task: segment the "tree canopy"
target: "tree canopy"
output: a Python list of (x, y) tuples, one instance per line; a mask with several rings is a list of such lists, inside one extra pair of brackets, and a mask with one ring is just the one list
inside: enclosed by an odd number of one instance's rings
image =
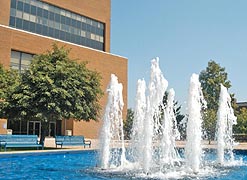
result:
[(247, 108), (243, 107), (239, 109), (237, 115), (237, 124), (238, 125), (234, 126), (234, 132), (238, 134), (247, 134)]
[(0, 64), (0, 99), (4, 100), (6, 98), (7, 94), (11, 93), (14, 89), (19, 83), (19, 75), (17, 71), (10, 69), (8, 70), (4, 68), (2, 64)]
[[(206, 132), (207, 137), (209, 140), (213, 140), (214, 138), (217, 115), (218, 106), (219, 106), (220, 85), (220, 84), (224, 85), (227, 89), (231, 87), (231, 83), (228, 79), (228, 75), (224, 68), (222, 67), (214, 61), (212, 61), (212, 60), (208, 62), (208, 65), (205, 70), (201, 71), (200, 75), (199, 76), (199, 80), (201, 84), (204, 97), (207, 103), (207, 109), (203, 116), (203, 123), (204, 129)], [(233, 97), (234, 95), (235, 94), (230, 95)]]
[(0, 118), (4, 116), (5, 112), (6, 111), (4, 111), (7, 104), (6, 102), (6, 98), (10, 95), (19, 84), (20, 82), (20, 77), (17, 71), (10, 69), (5, 69), (1, 63), (0, 66)]
[(33, 119), (40, 120), (42, 123), (47, 125), (50, 120), (57, 120), (73, 118), (73, 119), (89, 121), (90, 120), (97, 120), (99, 114), (100, 108), (99, 100), (103, 93), (100, 87), (100, 82), (101, 78), (100, 74), (95, 71), (90, 70), (86, 67), (86, 63), (77, 63), (76, 61), (69, 58), (69, 51), (63, 47), (59, 48), (55, 43), (51, 51), (47, 51), (46, 53), (35, 56), (28, 70), (21, 74), (21, 80), (20, 85), (16, 87), (14, 91), (6, 97), (7, 105), (5, 109), (5, 117), (12, 119), (24, 119), (29, 120)]
[(127, 110), (127, 116), (125, 121), (124, 122), (124, 135), (126, 139), (130, 139), (130, 138), (132, 131), (133, 124), (134, 118), (134, 111), (130, 108), (128, 109)]

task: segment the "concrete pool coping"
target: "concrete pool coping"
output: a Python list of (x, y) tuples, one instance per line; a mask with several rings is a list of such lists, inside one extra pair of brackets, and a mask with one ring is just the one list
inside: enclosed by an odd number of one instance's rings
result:
[[(58, 154), (63, 153), (69, 153), (85, 151), (91, 150), (95, 150), (99, 149), (99, 140), (97, 139), (85, 139), (87, 140), (91, 140), (92, 144), (91, 148), (85, 147), (87, 148), (85, 148), (81, 146), (67, 146), (61, 149), (60, 147), (56, 148), (55, 143), (55, 138), (46, 138), (45, 141), (45, 146), (46, 148), (50, 148), (52, 149), (40, 150), (21, 150), (11, 151), (7, 149), (7, 151), (6, 152), (2, 151), (0, 153), (0, 157), (2, 157), (2, 155), (12, 155), (29, 154), (27, 153), (32, 154), (36, 153), (43, 154), (47, 153), (50, 154), (54, 153)], [(203, 141), (202, 144), (202, 148), (215, 149), (216, 147), (216, 142), (213, 141), (211, 144), (208, 144), (208, 141)], [(233, 147), (235, 148), (233, 149), (240, 150), (247, 150), (247, 142), (242, 142)], [(180, 148), (184, 148), (186, 143), (186, 141), (176, 141), (176, 147)], [(125, 142), (127, 147), (129, 145), (129, 141), (127, 139)]]

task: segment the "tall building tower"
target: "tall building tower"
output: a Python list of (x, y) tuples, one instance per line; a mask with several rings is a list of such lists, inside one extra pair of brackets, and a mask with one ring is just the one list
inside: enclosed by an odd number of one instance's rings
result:
[[(33, 55), (43, 53), (50, 49), (55, 41), (58, 45), (62, 45), (71, 50), (69, 55), (73, 59), (80, 59), (77, 61), (87, 61), (90, 69), (98, 71), (102, 77), (102, 90), (106, 89), (112, 73), (116, 74), (124, 87), (123, 94), (125, 104), (127, 104), (127, 59), (117, 55), (110, 54), (110, 32), (111, 4), (111, 0), (18, 0), (0, 0), (0, 62), (6, 68), (17, 69), (20, 73), (24, 71), (28, 68)], [(48, 136), (71, 134), (72, 135), (83, 135), (88, 138), (97, 138), (99, 130), (101, 126), (101, 118), (98, 123), (93, 121), (88, 122), (69, 120), (58, 121), (58, 120), (50, 122), (49, 132)], [(7, 120), (0, 120), (0, 133), (6, 133), (8, 129), (12, 129), (13, 134), (35, 134), (40, 135), (41, 125), (40, 121), (26, 121), (19, 122)], [(107, 93), (100, 101), (103, 111), (107, 100)], [(123, 115), (126, 115), (127, 107), (125, 106)]]

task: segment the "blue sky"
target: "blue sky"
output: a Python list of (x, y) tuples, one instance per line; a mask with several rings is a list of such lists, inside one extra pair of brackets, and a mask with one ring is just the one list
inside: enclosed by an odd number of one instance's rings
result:
[(156, 57), (160, 57), (160, 67), (165, 77), (169, 83), (169, 88), (174, 88), (176, 94), (175, 99), (184, 106), (187, 99), (190, 78), (193, 73), (199, 73), (206, 68), (209, 60), (213, 60), (220, 64), (220, 66), (225, 67), (228, 74), (228, 78), (231, 82), (232, 86), (229, 91), (234, 94), (238, 101), (247, 101), (247, 9), (247, 0), (241, 0), (236, 1), (232, 0), (147, 0), (112, 0), (111, 13), (111, 53), (120, 55), (128, 58), (128, 104), (128, 108), (133, 108), (135, 104), (136, 83), (138, 79), (144, 78), (147, 84), (149, 80), (151, 60)]

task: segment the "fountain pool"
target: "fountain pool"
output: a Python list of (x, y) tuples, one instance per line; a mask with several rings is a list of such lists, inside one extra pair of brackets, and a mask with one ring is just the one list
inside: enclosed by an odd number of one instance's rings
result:
[[(204, 98), (202, 88), (199, 79), (199, 75), (193, 73), (190, 79), (187, 107), (186, 130), (186, 141), (184, 152), (178, 152), (179, 150), (176, 146), (175, 142), (179, 136), (176, 119), (174, 112), (175, 106), (175, 99), (174, 101), (175, 92), (173, 89), (167, 90), (168, 86), (168, 82), (165, 78), (159, 66), (159, 57), (151, 61), (150, 81), (147, 87), (144, 80), (138, 80), (136, 95), (136, 103), (131, 138), (129, 142), (128, 151), (126, 148), (123, 133), (123, 125), (122, 110), (124, 105), (121, 94), (123, 88), (115, 75), (111, 75), (111, 80), (107, 90), (108, 94), (108, 102), (105, 111), (100, 139), (101, 145), (99, 151), (99, 171), (110, 174), (118, 175), (122, 178), (131, 177), (147, 179), (186, 179), (195, 178), (206, 179), (217, 178), (227, 173), (229, 169), (244, 165), (242, 159), (243, 158), (235, 159), (233, 152), (235, 143), (232, 137), (232, 125), (236, 123), (236, 118), (233, 110), (230, 104), (230, 97), (225, 87), (221, 84), (221, 93), (219, 101), (218, 118), (216, 132), (217, 147), (215, 151), (216, 155), (204, 151), (201, 144), (203, 139), (203, 115), (207, 115), (207, 103)], [(167, 98), (164, 97), (167, 92)], [(115, 145), (118, 141), (118, 146)]]
[[(182, 173), (172, 174), (158, 172), (149, 176), (139, 172), (128, 170), (117, 171), (116, 169), (101, 170), (100, 168), (97, 168), (97, 151), (75, 151), (77, 152), (58, 153), (45, 153), (22, 154), (20, 155), (16, 154), (6, 155), (4, 154), (0, 155), (0, 179), (8, 180), (17, 179), (38, 179), (61, 180), (66, 179), (81, 180), (85, 179), (90, 180), (97, 180), (110, 179), (114, 180), (135, 179), (201, 179), (208, 180), (215, 179), (228, 180), (237, 179), (239, 180), (247, 178), (247, 151), (234, 151), (235, 159), (238, 160), (242, 159), (242, 165), (236, 165), (220, 166), (214, 165), (214, 170), (209, 168), (204, 171), (205, 173), (194, 175), (186, 175)], [(208, 160), (216, 162), (216, 152), (212, 152), (204, 156), (205, 162)], [(183, 156), (183, 151), (180, 155)], [(172, 176), (173, 174), (173, 178), (168, 178)]]

